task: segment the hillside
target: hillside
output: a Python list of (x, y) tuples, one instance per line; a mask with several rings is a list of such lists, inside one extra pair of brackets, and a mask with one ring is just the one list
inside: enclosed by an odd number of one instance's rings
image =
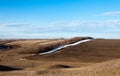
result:
[[(4, 40), (0, 41), (0, 76), (45, 76), (90, 76), (119, 76), (120, 74), (120, 49), (120, 40), (118, 39), (95, 39), (91, 37), (74, 37), (76, 38), (66, 39), (42, 39), (16, 40)], [(46, 52), (59, 47), (75, 43), (79, 41), (82, 41), (87, 39), (92, 39), (89, 41), (80, 43), (76, 45), (67, 47), (51, 53), (42, 55), (41, 53)]]
[(46, 59), (53, 60), (68, 61), (75, 61), (90, 62), (99, 62), (108, 60), (119, 59), (120, 57), (120, 40), (106, 39), (101, 39), (103, 40), (95, 39), (97, 40), (93, 40), (88, 42), (82, 43), (78, 45), (70, 47), (63, 49), (58, 52), (52, 53), (53, 54), (43, 55), (39, 55), (28, 57), (30, 59)]

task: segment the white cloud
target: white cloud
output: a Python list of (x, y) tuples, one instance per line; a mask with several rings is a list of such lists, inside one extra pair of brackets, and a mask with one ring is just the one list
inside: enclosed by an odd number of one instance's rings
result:
[(66, 27), (70, 28), (73, 27), (71, 28), (82, 27), (91, 28), (104, 27), (109, 27), (116, 26), (120, 26), (120, 20), (111, 20), (97, 21), (91, 21), (79, 20), (75, 20), (75, 21), (61, 22), (51, 25), (52, 27), (50, 28), (54, 27), (55, 28), (56, 27), (61, 28), (62, 27)]
[(64, 22), (66, 21), (62, 22), (64, 21), (58, 22), (52, 22), (44, 26), (38, 25), (23, 24), (1, 24), (0, 26), (2, 31), (2, 29), (6, 30), (5, 29), (9, 30), (13, 29), (14, 30), (24, 30), (22, 29), (26, 30), (30, 30), (31, 28), (31, 31), (35, 31), (35, 29), (40, 30), (38, 31), (42, 30), (40, 31), (49, 30), (53, 30), (51, 29), (58, 30), (60, 27), (60, 29), (64, 28), (65, 30), (65, 27), (68, 29), (72, 27), (75, 28), (81, 27), (85, 28), (83, 27), (88, 28), (93, 28), (102, 27), (107, 26), (105, 27), (118, 26), (119, 28), (120, 24), (120, 20), (111, 20), (97, 21), (90, 21), (80, 20), (77, 20), (73, 21), (68, 21)]
[(82, 21), (72, 21), (67, 24), (72, 27), (80, 26), (82, 23)]
[(86, 34), (84, 35), (89, 35), (89, 33), (92, 35), (96, 35), (97, 37), (96, 32), (99, 35), (101, 35), (105, 33), (105, 34), (112, 33), (112, 34), (115, 33), (119, 35), (118, 33), (120, 33), (120, 20), (113, 20), (97, 21), (91, 21), (79, 20), (75, 20), (73, 21), (69, 21), (53, 22), (48, 24), (44, 26), (34, 25), (28, 25), (14, 24), (16, 25), (12, 24), (1, 24), (0, 27), (0, 38), (7, 37), (5, 38), (13, 37), (11, 38), (16, 37), (27, 38), (25, 37), (34, 38), (32, 37), (36, 38), (49, 37), (53, 37), (53, 36), (55, 37), (66, 36), (64, 37), (69, 36), (67, 35), (68, 33), (70, 37), (71, 35), (72, 37), (73, 33), (76, 35), (82, 35)]
[(116, 16), (120, 15), (120, 11), (116, 12), (106, 12), (95, 16), (113, 16), (118, 15)]

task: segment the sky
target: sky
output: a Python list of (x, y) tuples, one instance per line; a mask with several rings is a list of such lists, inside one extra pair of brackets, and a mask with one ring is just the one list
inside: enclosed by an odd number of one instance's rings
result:
[(110, 38), (119, 39), (120, 37), (120, 0), (0, 0), (0, 39), (29, 39), (34, 38), (32, 39), (43, 38), (66, 38), (82, 36), (89, 36), (97, 38)]

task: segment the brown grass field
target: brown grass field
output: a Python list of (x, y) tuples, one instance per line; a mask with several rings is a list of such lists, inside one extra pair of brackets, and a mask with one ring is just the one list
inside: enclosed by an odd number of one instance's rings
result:
[[(91, 37), (74, 37), (76, 38), (66, 39), (32, 39), (26, 40), (28, 39), (22, 40), (1, 40), (0, 43), (0, 76), (120, 76), (120, 39), (94, 39)], [(83, 43), (73, 46), (71, 46), (53, 53), (52, 53), (45, 55), (38, 55), (39, 53), (46, 52), (50, 50), (58, 47), (63, 45), (70, 44), (76, 42), (80, 40), (84, 40), (85, 39), (93, 39), (93, 40)]]

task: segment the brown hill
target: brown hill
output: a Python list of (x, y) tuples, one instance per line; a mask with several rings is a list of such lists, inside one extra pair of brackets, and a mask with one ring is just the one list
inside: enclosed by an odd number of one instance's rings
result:
[(92, 61), (96, 62), (110, 60), (120, 58), (120, 40), (106, 39), (102, 39), (104, 40), (93, 40), (88, 42), (82, 43), (78, 45), (70, 47), (63, 49), (58, 52), (52, 53), (53, 54), (43, 55), (39, 55), (27, 57), (29, 59), (41, 59), (46, 60), (44, 59), (53, 60), (68, 61), (77, 61), (94, 62)]
[(71, 46), (61, 50), (45, 55), (38, 55), (39, 53), (48, 51), (55, 48), (60, 47), (58, 46), (74, 43), (80, 40), (89, 39), (94, 39), (90, 37), (74, 37), (76, 38), (66, 39), (43, 39), (21, 40), (6, 40), (8, 41), (4, 40), (0, 41), (0, 48), (1, 46), (0, 53), (0, 65), (1, 70), (0, 72), (0, 76), (119, 76), (120, 74), (120, 40), (114, 39), (97, 39), (82, 43), (79, 44), (74, 46)]

